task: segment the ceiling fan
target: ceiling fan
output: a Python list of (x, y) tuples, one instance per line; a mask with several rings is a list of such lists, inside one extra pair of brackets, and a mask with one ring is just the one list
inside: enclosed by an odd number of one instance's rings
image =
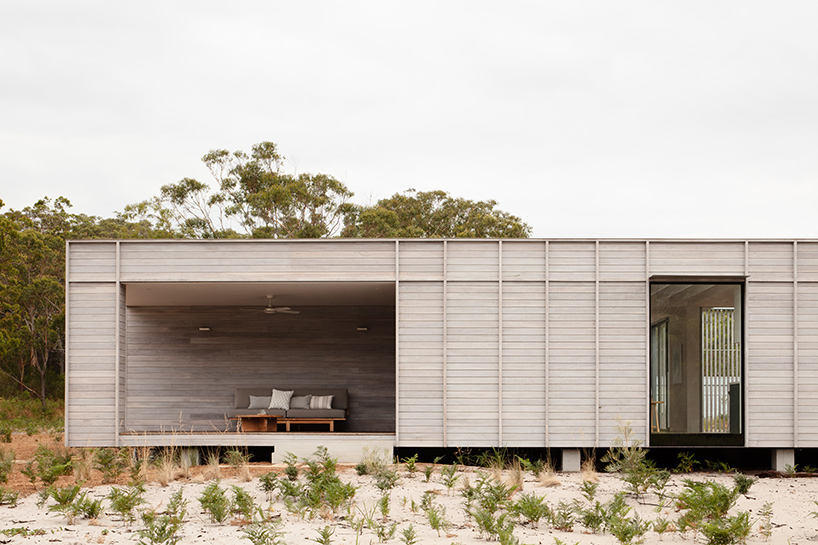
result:
[(274, 295), (267, 295), (268, 305), (261, 310), (264, 314), (300, 314), (301, 311), (293, 310), (289, 307), (283, 306), (278, 307), (274, 307), (272, 302)]

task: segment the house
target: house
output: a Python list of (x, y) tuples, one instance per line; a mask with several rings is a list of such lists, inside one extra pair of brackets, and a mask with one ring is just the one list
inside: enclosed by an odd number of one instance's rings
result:
[[(363, 444), (380, 447), (546, 447), (562, 451), (564, 468), (577, 468), (580, 448), (608, 447), (618, 434), (617, 422), (627, 422), (647, 446), (771, 449), (775, 467), (794, 464), (794, 449), (818, 447), (818, 240), (327, 240), (162, 240), (68, 241), (67, 248), (66, 444), (72, 446), (246, 445), (275, 447), (276, 455), (324, 444), (347, 457)], [(236, 389), (250, 387), (345, 387), (349, 393), (350, 415), (335, 434), (320, 430), (236, 434), (225, 420)], [(289, 307), (300, 314), (263, 312), (266, 307)]]

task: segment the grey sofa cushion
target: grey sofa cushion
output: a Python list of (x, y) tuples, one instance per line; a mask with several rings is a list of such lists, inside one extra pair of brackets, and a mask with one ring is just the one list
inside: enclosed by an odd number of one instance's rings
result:
[(294, 396), (291, 400), (290, 406), (290, 410), (295, 409), (309, 409), (310, 405), (310, 401), (312, 396), (308, 395), (304, 396)]
[(229, 409), (226, 413), (228, 418), (236, 417), (241, 415), (245, 415), (266, 414), (270, 416), (275, 416), (284, 417), (286, 411), (282, 410), (274, 409), (262, 409), (262, 410), (242, 408), (237, 409)]
[(347, 415), (344, 409), (291, 409), (287, 411), (286, 418), (343, 418)]

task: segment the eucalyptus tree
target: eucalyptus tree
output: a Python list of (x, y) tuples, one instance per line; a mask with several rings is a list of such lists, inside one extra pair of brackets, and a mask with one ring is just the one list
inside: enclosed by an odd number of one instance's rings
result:
[(343, 237), (381, 238), (529, 238), (532, 229), (518, 217), (496, 208), (497, 202), (493, 200), (475, 201), (454, 197), (441, 190), (422, 192), (410, 189), (403, 193), (397, 193), (391, 197), (379, 200), (375, 205), (355, 207), (347, 214)]
[(352, 207), (348, 200), (354, 195), (343, 183), (326, 174), (290, 174), (283, 171), (284, 157), (274, 142), (262, 142), (253, 146), (250, 154), (240, 151), (212, 150), (203, 156), (202, 160), (210, 172), (216, 187), (192, 178), (185, 178), (176, 183), (163, 186), (156, 197), (126, 206), (122, 217), (128, 220), (150, 220), (156, 228), (188, 238), (316, 238), (336, 236), (343, 226), (344, 217)]

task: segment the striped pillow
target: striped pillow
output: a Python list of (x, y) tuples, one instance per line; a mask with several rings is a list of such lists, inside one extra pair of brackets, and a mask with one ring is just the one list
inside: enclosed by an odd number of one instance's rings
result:
[(276, 409), (287, 410), (289, 409), (290, 401), (293, 395), (294, 391), (282, 391), (273, 389), (270, 403), (268, 407), (270, 409)]
[(331, 406), (334, 395), (328, 395), (326, 396), (312, 396), (310, 400), (310, 409), (331, 409)]

